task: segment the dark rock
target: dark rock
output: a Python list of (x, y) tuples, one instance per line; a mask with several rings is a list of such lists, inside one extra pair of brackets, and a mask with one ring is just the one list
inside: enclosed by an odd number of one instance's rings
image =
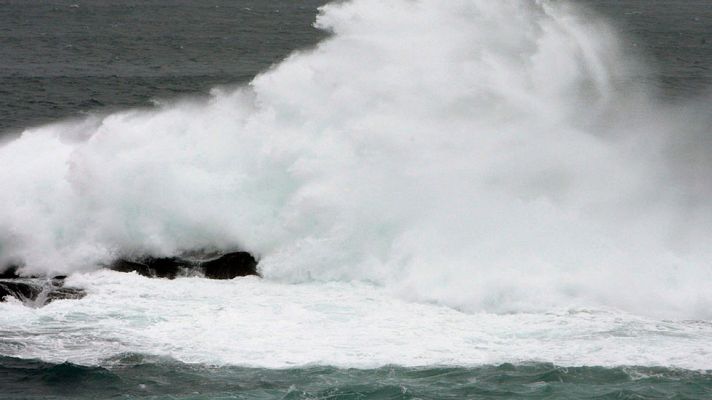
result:
[(190, 259), (177, 257), (159, 258), (148, 257), (137, 260), (118, 259), (109, 268), (119, 272), (135, 272), (143, 276), (154, 278), (163, 278), (174, 279), (180, 276), (188, 276), (201, 275), (211, 279), (232, 279), (236, 277), (253, 275), (260, 276), (257, 272), (257, 260), (250, 254), (246, 252), (233, 252), (207, 260), (199, 258)]
[(28, 280), (4, 280), (0, 282), (0, 299), (3, 299), (7, 296), (12, 296), (22, 301), (33, 300), (42, 292), (42, 286)]
[(7, 265), (9, 266), (5, 266), (4, 270), (0, 273), (0, 279), (12, 279), (19, 278), (19, 276), (17, 273), (19, 267), (15, 265)]
[(80, 288), (76, 288), (64, 287), (64, 279), (54, 279), (50, 280), (42, 279), (17, 278), (19, 279), (8, 279), (0, 280), (0, 301), (4, 301), (7, 296), (13, 297), (21, 301), (26, 305), (34, 307), (40, 307), (45, 305), (54, 300), (67, 299), (79, 299), (85, 296), (86, 292)]
[(152, 273), (153, 277), (173, 279), (179, 276), (189, 276), (196, 265), (188, 260), (181, 259), (176, 257), (171, 257), (169, 258), (150, 258), (143, 261), (148, 266)]
[(114, 262), (110, 267), (110, 269), (115, 271), (127, 273), (131, 272), (135, 272), (143, 276), (151, 276), (151, 272), (148, 266), (144, 264), (139, 263), (121, 259)]
[(215, 279), (231, 279), (238, 277), (254, 275), (259, 276), (256, 269), (258, 262), (252, 255), (246, 252), (236, 252), (226, 254), (216, 259), (204, 262), (200, 266), (206, 278)]
[(110, 269), (121, 272), (135, 272), (143, 276), (154, 278), (163, 278), (174, 279), (179, 276), (189, 276), (195, 268), (195, 263), (175, 257), (168, 258), (145, 258), (138, 261), (134, 261), (119, 259), (113, 263)]
[(80, 288), (61, 287), (51, 291), (47, 295), (44, 304), (47, 304), (55, 300), (70, 299), (80, 299), (86, 296), (86, 292)]
[[(35, 278), (46, 278), (46, 276), (34, 275), (26, 275), (24, 276), (19, 274), (20, 266), (13, 264), (2, 266), (2, 272), (0, 272), (0, 279), (12, 279)], [(64, 280), (67, 276), (65, 275), (59, 275), (51, 277), (54, 279), (59, 279)]]

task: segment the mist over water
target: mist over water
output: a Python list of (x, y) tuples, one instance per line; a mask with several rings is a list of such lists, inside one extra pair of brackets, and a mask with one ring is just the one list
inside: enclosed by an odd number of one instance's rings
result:
[(515, 312), (540, 311), (558, 307), (608, 307), (674, 318), (709, 318), (712, 301), (712, 212), (710, 205), (712, 167), (704, 149), (710, 149), (708, 98), (671, 105), (659, 101), (654, 90), (634, 79), (647, 67), (630, 55), (613, 29), (591, 13), (568, 3), (541, 1), (394, 1), (356, 0), (323, 6), (316, 24), (333, 35), (311, 50), (297, 52), (239, 89), (215, 89), (208, 100), (186, 100), (151, 110), (133, 110), (30, 129), (0, 149), (0, 262), (24, 264), (23, 273), (67, 273), (93, 270), (119, 256), (144, 255), (166, 256), (197, 249), (243, 249), (259, 255), (264, 278), (286, 282), (367, 280), (412, 300), (440, 303), (467, 311)]

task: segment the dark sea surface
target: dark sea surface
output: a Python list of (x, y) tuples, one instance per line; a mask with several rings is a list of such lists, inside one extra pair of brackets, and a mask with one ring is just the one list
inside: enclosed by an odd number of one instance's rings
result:
[(0, 132), (17, 131), (29, 126), (68, 117), (76, 117), (88, 111), (105, 111), (140, 106), (151, 106), (151, 99), (168, 99), (183, 95), (205, 93), (216, 85), (248, 82), (257, 73), (285, 57), (290, 51), (314, 44), (325, 35), (312, 27), (317, 7), (326, 0), (270, 1), (248, 0), (172, 1), (158, 0), (136, 1), (44, 1), (4, 0), (0, 2)]
[[(148, 0), (142, 1), (0, 0), (0, 135), (19, 134), (24, 128), (94, 112), (103, 113), (133, 107), (150, 107), (157, 101), (207, 94), (213, 86), (244, 83), (296, 49), (309, 48), (328, 35), (311, 27), (318, 8), (326, 0)], [(640, 367), (601, 368), (597, 367), (561, 368), (548, 364), (483, 366), (476, 368), (414, 368), (386, 367), (367, 371), (321, 367), (276, 370), (182, 364), (174, 361), (128, 356), (99, 367), (58, 364), (0, 356), (0, 399), (128, 398), (173, 399), (467, 399), (712, 399), (712, 372)], [(661, 100), (672, 103), (708, 96), (712, 89), (712, 0), (580, 0), (611, 20), (624, 35), (625, 42), (637, 49), (651, 71), (641, 78), (658, 90)]]
[(549, 364), (515, 365), (509, 364), (471, 368), (442, 367), (420, 368), (383, 367), (375, 370), (340, 369), (328, 367), (314, 367), (278, 370), (190, 365), (170, 362), (138, 362), (141, 356), (128, 356), (113, 368), (86, 367), (69, 364), (54, 365), (41, 362), (0, 357), (0, 387), (6, 388), (0, 397), (24, 399), (104, 398), (197, 399), (501, 399), (704, 399), (712, 397), (712, 377), (710, 373), (658, 368), (619, 368), (609, 369), (596, 367), (561, 368)]
[[(327, 0), (232, 0), (186, 1), (148, 0), (144, 1), (0, 0), (0, 133), (17, 132), (26, 127), (80, 115), (87, 112), (150, 106), (155, 99), (170, 99), (178, 96), (207, 93), (213, 86), (247, 82), (258, 72), (281, 60), (293, 50), (313, 46), (327, 35), (312, 27), (317, 8)], [(685, 98), (709, 92), (712, 82), (712, 3), (707, 0), (578, 0), (607, 17), (626, 35), (625, 40), (640, 50), (652, 66), (651, 75), (644, 77), (671, 99)]]

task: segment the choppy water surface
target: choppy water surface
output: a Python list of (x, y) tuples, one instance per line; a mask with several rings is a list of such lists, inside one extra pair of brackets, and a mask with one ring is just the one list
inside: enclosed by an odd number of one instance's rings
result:
[(281, 0), (260, 1), (252, 0), (195, 2), (135, 1), (26, 1), (4, 0), (0, 2), (0, 126), (0, 132), (17, 131), (32, 125), (80, 115), (88, 111), (105, 111), (137, 106), (150, 106), (155, 99), (171, 99), (178, 96), (205, 93), (215, 85), (244, 83), (271, 64), (281, 60), (289, 51), (314, 44), (324, 35), (311, 27), (318, 6), (326, 1), (320, 0), (285, 1)]
[(37, 310), (15, 301), (0, 304), (0, 376), (1, 398), (103, 398), (122, 396), (129, 398), (308, 398), (399, 399), (420, 398), (657, 399), (661, 398), (704, 399), (711, 395), (712, 324), (702, 321), (668, 321), (640, 317), (612, 310), (559, 310), (544, 314), (468, 314), (438, 305), (413, 303), (395, 299), (381, 288), (360, 284), (275, 284), (248, 277), (222, 283), (199, 278), (182, 278), (172, 281), (107, 271), (73, 276), (68, 284), (87, 288), (89, 294), (81, 300), (59, 300)]
[[(259, 1), (255, 0), (192, 2), (131, 1), (109, 2), (97, 0), (87, 2), (2, 0), (0, 4), (0, 87), (0, 133), (16, 132), (30, 126), (93, 111), (139, 106), (150, 106), (153, 99), (170, 99), (176, 96), (204, 93), (215, 85), (243, 83), (293, 50), (314, 45), (326, 35), (311, 27), (318, 7), (327, 0), (288, 1), (280, 0)], [(712, 41), (710, 34), (712, 12), (706, 0), (671, 0), (650, 2), (646, 0), (602, 1), (579, 0), (608, 17), (628, 36), (628, 40), (654, 65), (655, 72), (643, 78), (662, 88), (667, 96), (678, 99), (705, 92), (712, 84)]]
[(466, 398), (489, 399), (513, 398), (532, 399), (691, 399), (706, 398), (712, 395), (712, 374), (659, 368), (603, 368), (595, 367), (561, 368), (549, 364), (515, 365), (508, 364), (475, 368), (419, 368), (385, 367), (372, 370), (340, 369), (328, 367), (313, 367), (277, 370), (187, 365), (164, 360), (147, 359), (137, 355), (125, 355), (115, 360), (112, 368), (85, 367), (69, 364), (49, 364), (44, 362), (0, 357), (0, 385), (7, 388), (1, 396), (16, 396), (27, 399), (44, 398), (86, 398), (217, 399), (458, 399)]

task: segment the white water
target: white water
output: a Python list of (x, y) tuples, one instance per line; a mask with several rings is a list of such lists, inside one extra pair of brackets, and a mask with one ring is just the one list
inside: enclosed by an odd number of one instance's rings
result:
[[(266, 285), (225, 283), (224, 290), (286, 291), (293, 295), (303, 290), (315, 296), (362, 294), (356, 282), (369, 282), (406, 301), (433, 302), (469, 312), (541, 312), (564, 308), (608, 308), (679, 319), (712, 317), (712, 212), (704, 200), (710, 193), (708, 168), (686, 175), (665, 155), (668, 144), (700, 129), (701, 120), (686, 118), (655, 102), (635, 80), (642, 67), (626, 56), (613, 31), (600, 21), (562, 2), (466, 0), (357, 0), (324, 7), (316, 24), (335, 33), (314, 50), (297, 53), (238, 90), (215, 90), (209, 100), (168, 105), (156, 110), (135, 110), (32, 129), (0, 149), (0, 261), (24, 262), (24, 273), (91, 271), (119, 255), (170, 255), (199, 248), (244, 249), (259, 255)], [(421, 324), (408, 320), (424, 306), (403, 303), (390, 311), (410, 331)], [(452, 313), (468, 330), (490, 322), (488, 314), (466, 317), (453, 311), (426, 307), (427, 312)], [(333, 285), (280, 286), (276, 283), (341, 282)], [(143, 310), (158, 319), (171, 307)], [(318, 362), (318, 352), (294, 362)], [(417, 362), (385, 352), (378, 357)], [(463, 360), (480, 360), (473, 347)], [(524, 345), (520, 354), (539, 354)], [(445, 358), (426, 356), (424, 360), (447, 362)]]
[(90, 294), (82, 300), (59, 300), (36, 310), (16, 302), (0, 303), (0, 354), (58, 362), (68, 361), (88, 365), (110, 365), (130, 352), (169, 358), (189, 363), (279, 368), (312, 365), (369, 368), (392, 364), (407, 366), (499, 364), (505, 362), (552, 362), (562, 366), (598, 365), (603, 366), (636, 365), (712, 369), (712, 323), (697, 321), (661, 321), (610, 310), (555, 309), (543, 314), (514, 314), (462, 313), (443, 306), (405, 302), (372, 285), (351, 283), (313, 283), (297, 285), (266, 282), (257, 278), (241, 278), (231, 281), (213, 281), (200, 278), (182, 278), (171, 281), (109, 271), (71, 276), (69, 284), (85, 286)]

